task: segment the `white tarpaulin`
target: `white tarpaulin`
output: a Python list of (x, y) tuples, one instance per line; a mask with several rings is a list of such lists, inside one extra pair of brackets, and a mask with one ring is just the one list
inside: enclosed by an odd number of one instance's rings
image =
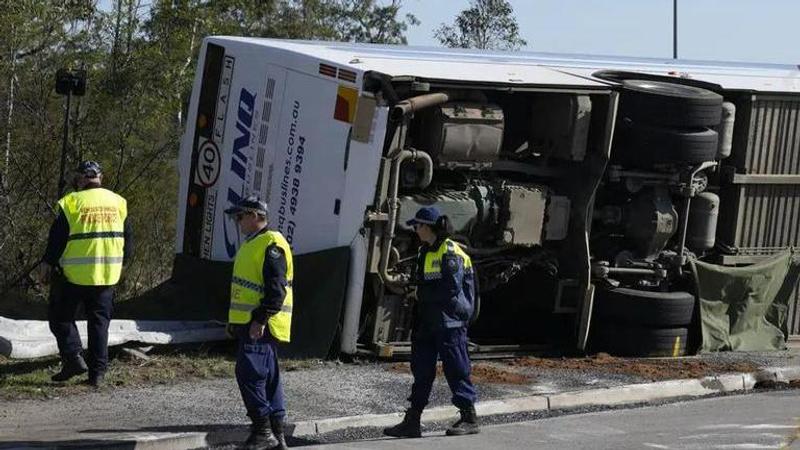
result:
[[(152, 321), (112, 320), (109, 327), (109, 346), (119, 345), (129, 342), (138, 342), (148, 344), (174, 344), (223, 340), (227, 339), (224, 329), (224, 325), (218, 322), (200, 321)], [(0, 354), (9, 358), (20, 359), (34, 358), (58, 354), (58, 350), (55, 338), (50, 331), (47, 321), (23, 320), (12, 320), (0, 316)], [(87, 330), (86, 321), (76, 321), (83, 347), (87, 347)]]

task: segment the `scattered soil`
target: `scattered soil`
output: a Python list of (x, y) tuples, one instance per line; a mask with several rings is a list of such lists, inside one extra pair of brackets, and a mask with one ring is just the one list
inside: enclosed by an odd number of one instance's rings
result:
[(759, 366), (750, 362), (735, 362), (709, 361), (700, 359), (686, 358), (643, 359), (614, 357), (604, 353), (600, 353), (591, 357), (577, 358), (545, 358), (527, 357), (515, 359), (507, 362), (510, 366), (515, 367), (566, 370), (589, 371), (636, 376), (655, 381), (668, 379), (695, 378), (733, 372), (751, 372), (757, 370)]
[[(718, 375), (726, 373), (751, 372), (758, 370), (759, 365), (748, 361), (719, 361), (696, 358), (625, 358), (613, 357), (603, 352), (593, 356), (578, 358), (550, 358), (524, 357), (491, 364), (477, 363), (472, 366), (472, 377), (474, 381), (495, 384), (526, 384), (532, 381), (532, 377), (520, 372), (526, 369), (555, 370), (600, 373), (633, 376), (653, 381), (696, 378)], [(390, 366), (391, 370), (404, 373), (410, 373), (409, 363), (397, 363)], [(442, 374), (441, 362), (438, 364), (437, 373)]]
[[(493, 365), (479, 363), (472, 365), (471, 378), (473, 382), (495, 384), (503, 384), (522, 385), (530, 383), (532, 379), (530, 376), (511, 370), (504, 369)], [(409, 363), (396, 363), (390, 366), (391, 370), (402, 373), (410, 373), (410, 367)], [(437, 376), (444, 376), (441, 362), (437, 366)]]
[(472, 367), (472, 372), (471, 376), (475, 381), (487, 383), (500, 384), (528, 384), (532, 379), (526, 375), (484, 364), (477, 364)]

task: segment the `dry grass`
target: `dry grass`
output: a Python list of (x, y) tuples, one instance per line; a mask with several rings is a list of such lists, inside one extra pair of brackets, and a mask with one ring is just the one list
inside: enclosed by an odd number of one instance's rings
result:
[[(235, 365), (235, 342), (222, 342), (190, 345), (156, 347), (147, 354), (149, 359), (142, 359), (131, 355), (116, 347), (110, 349), (110, 362), (103, 389), (160, 385), (196, 380), (219, 378), (233, 378)], [(54, 383), (49, 378), (59, 370), (60, 363), (57, 357), (52, 357), (29, 360), (13, 360), (0, 356), (0, 401), (28, 399), (47, 399), (89, 392), (91, 388), (81, 383), (87, 376), (76, 377), (65, 383)], [(320, 360), (283, 360), (280, 367), (285, 371), (309, 370), (320, 367)]]
[[(226, 377), (233, 377), (235, 364), (234, 351), (230, 343), (222, 344), (186, 346), (171, 348), (154, 349), (147, 360), (138, 358), (116, 349), (111, 349), (111, 359), (106, 378), (106, 389), (133, 386), (146, 386), (160, 384), (168, 384), (180, 381)], [(59, 370), (59, 360), (55, 357), (51, 357), (32, 360), (12, 360), (0, 357), (0, 400), (13, 400), (29, 398), (50, 398), (87, 392), (90, 388), (81, 384), (86, 377), (76, 377), (65, 383), (55, 383), (50, 380), (50, 376)]]

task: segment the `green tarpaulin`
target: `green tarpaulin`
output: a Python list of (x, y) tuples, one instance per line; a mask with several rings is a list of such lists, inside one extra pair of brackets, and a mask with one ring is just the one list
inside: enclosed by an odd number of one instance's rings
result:
[(744, 267), (727, 267), (696, 261), (692, 263), (699, 287), (702, 340), (701, 352), (710, 352), (731, 350), (740, 351), (779, 350), (785, 348), (788, 307), (790, 295), (797, 280), (797, 265), (793, 263), (792, 254), (787, 251), (760, 263)]

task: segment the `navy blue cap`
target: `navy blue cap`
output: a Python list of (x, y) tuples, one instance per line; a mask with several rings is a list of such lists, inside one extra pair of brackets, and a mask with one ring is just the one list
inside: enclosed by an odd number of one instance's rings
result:
[(427, 207), (423, 207), (418, 210), (414, 218), (411, 219), (406, 222), (406, 225), (422, 224), (433, 225), (437, 222), (441, 215), (440, 211), (435, 207), (429, 206)]
[(94, 178), (102, 174), (102, 170), (100, 165), (97, 161), (86, 160), (88, 161), (83, 161), (77, 166), (76, 171), (79, 174), (89, 178)]
[(235, 205), (223, 211), (227, 214), (235, 214), (243, 212), (250, 212), (264, 215), (268, 215), (268, 208), (267, 203), (261, 200), (258, 196), (251, 195), (242, 199)]

